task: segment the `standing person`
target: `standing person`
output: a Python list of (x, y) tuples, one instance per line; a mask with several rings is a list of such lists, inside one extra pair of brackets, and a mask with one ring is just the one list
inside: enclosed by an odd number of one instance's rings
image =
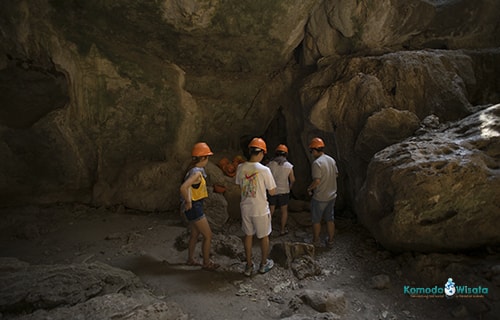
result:
[(219, 265), (210, 260), (210, 252), (212, 232), (203, 210), (203, 200), (208, 197), (208, 193), (206, 185), (206, 174), (204, 168), (207, 165), (209, 157), (213, 154), (208, 145), (204, 142), (200, 142), (195, 144), (192, 150), (192, 160), (185, 175), (184, 180), (180, 188), (183, 211), (189, 223), (191, 231), (188, 246), (188, 256), (187, 265), (202, 265), (193, 257), (199, 234), (203, 235), (202, 250), (203, 261), (202, 268), (206, 270), (213, 270), (218, 269)]
[(274, 265), (273, 260), (268, 259), (269, 251), (269, 235), (272, 230), (271, 217), (266, 195), (266, 189), (270, 195), (275, 195), (276, 185), (274, 179), (269, 168), (260, 163), (264, 157), (267, 150), (265, 141), (260, 138), (253, 138), (248, 146), (250, 157), (249, 161), (243, 163), (238, 166), (235, 180), (241, 189), (241, 198), (240, 205), (242, 220), (242, 229), (245, 235), (243, 241), (246, 258), (246, 265), (244, 273), (247, 276), (251, 276), (254, 268), (254, 264), (252, 258), (252, 248), (253, 236), (255, 235), (260, 239), (261, 261), (259, 269), (259, 273), (265, 273), (272, 269)]
[(328, 248), (333, 247), (333, 241), (335, 228), (334, 221), (334, 207), (337, 194), (337, 181), (338, 171), (335, 160), (324, 153), (325, 144), (321, 138), (316, 137), (312, 139), (309, 146), (310, 152), (315, 159), (312, 164), (312, 181), (307, 190), (309, 194), (312, 194), (311, 205), (311, 209), (313, 229), (313, 244), (317, 247), (321, 246), (320, 238), (321, 224), (322, 219), (326, 222), (328, 237)]
[(281, 213), (280, 234), (282, 236), (288, 233), (287, 225), (288, 213), (288, 206), (290, 195), (290, 191), (295, 181), (295, 177), (292, 164), (287, 160), (288, 150), (287, 146), (283, 144), (279, 144), (275, 151), (275, 157), (266, 165), (269, 167), (277, 185), (276, 190), (276, 194), (273, 196), (268, 196), (271, 216), (273, 216), (276, 207), (280, 208)]

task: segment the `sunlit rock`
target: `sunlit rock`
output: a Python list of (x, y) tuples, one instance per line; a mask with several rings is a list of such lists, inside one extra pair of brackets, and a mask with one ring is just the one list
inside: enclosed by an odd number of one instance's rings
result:
[(390, 249), (397, 250), (436, 251), (451, 251), (469, 249), (500, 243), (500, 152), (500, 105), (494, 105), (457, 122), (450, 124), (448, 128), (433, 131), (418, 137), (414, 137), (389, 147), (377, 153), (369, 165), (366, 181), (356, 201), (358, 215), (363, 224), (370, 230), (381, 244)]

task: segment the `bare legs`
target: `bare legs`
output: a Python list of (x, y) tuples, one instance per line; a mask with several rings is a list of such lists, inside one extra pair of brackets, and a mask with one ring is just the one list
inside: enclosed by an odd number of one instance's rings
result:
[(198, 239), (200, 232), (203, 237), (202, 248), (203, 264), (207, 266), (210, 262), (210, 250), (211, 246), (212, 232), (206, 217), (203, 218), (191, 223), (191, 235), (189, 240), (188, 249), (188, 261), (195, 261), (194, 257), (194, 253), (195, 249)]
[(281, 234), (285, 234), (286, 232), (286, 227), (288, 216), (288, 205), (285, 205), (281, 207)]
[(335, 227), (334, 221), (327, 221), (326, 225), (327, 225), (328, 240), (329, 244), (332, 244), (333, 242), (334, 237)]
[(273, 215), (276, 207), (275, 205), (271, 205), (269, 206), (271, 217)]
[(244, 244), (245, 254), (246, 258), (247, 266), (252, 266), (253, 262), (252, 261), (252, 245), (253, 235), (245, 235), (244, 240)]
[(265, 265), (267, 261), (267, 259), (269, 252), (269, 236), (266, 236), (261, 239), (261, 265)]
[[(244, 238), (244, 246), (247, 265), (247, 266), (251, 266), (253, 264), (252, 257), (252, 251), (253, 235), (246, 235)], [(269, 236), (266, 236), (260, 239), (261, 255), (261, 263), (262, 265), (266, 264), (269, 252)]]
[[(313, 244), (317, 245), (321, 242), (320, 241), (321, 223), (314, 223), (313, 226)], [(331, 244), (333, 242), (335, 230), (335, 226), (334, 221), (327, 221), (326, 224), (327, 231), (328, 237), (328, 242)]]
[[(288, 216), (288, 205), (285, 205), (280, 207), (281, 217), (281, 225), (280, 234), (282, 234), (282, 235), (286, 233), (286, 227)], [(277, 206), (272, 205), (269, 206), (271, 215), (272, 217), (275, 211), (276, 207)]]
[(319, 223), (313, 223), (312, 228), (313, 226), (313, 244), (317, 245), (318, 244), (320, 243), (320, 238), (321, 224)]

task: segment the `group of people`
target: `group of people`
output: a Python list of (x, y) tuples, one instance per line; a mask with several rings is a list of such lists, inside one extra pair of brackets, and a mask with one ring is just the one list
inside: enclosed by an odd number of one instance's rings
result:
[[(251, 276), (256, 270), (263, 275), (274, 267), (273, 259), (269, 259), (270, 244), (269, 237), (272, 231), (272, 216), (278, 207), (281, 213), (280, 235), (287, 235), (288, 206), (291, 189), (295, 181), (293, 166), (287, 159), (288, 149), (286, 145), (280, 144), (275, 150), (275, 157), (266, 165), (261, 163), (267, 153), (267, 147), (265, 141), (261, 138), (253, 138), (248, 145), (249, 159), (238, 166), (236, 172), (235, 183), (239, 185), (241, 193), (240, 206), (242, 220), (241, 225), (244, 235), (243, 242), (246, 260), (244, 275)], [(210, 251), (212, 232), (203, 210), (203, 199), (208, 196), (205, 167), (213, 153), (208, 145), (204, 142), (197, 142), (192, 149), (192, 160), (189, 166), (180, 189), (183, 212), (190, 224), (191, 232), (188, 247), (188, 265), (201, 265), (204, 270), (215, 270), (220, 266), (210, 259)], [(334, 206), (337, 193), (337, 181), (338, 171), (335, 160), (324, 152), (325, 144), (321, 138), (316, 137), (312, 139), (309, 145), (310, 152), (314, 159), (311, 166), (312, 180), (307, 190), (311, 198), (311, 214), (313, 234), (312, 243), (317, 247), (323, 246), (320, 239), (321, 227), (321, 222), (325, 220), (328, 237), (327, 246), (332, 248), (335, 228), (334, 221)], [(258, 270), (253, 261), (253, 254), (252, 249), (254, 235), (260, 240), (261, 261)], [(194, 256), (195, 249), (200, 233), (203, 237), (202, 244), (203, 263), (199, 263)]]

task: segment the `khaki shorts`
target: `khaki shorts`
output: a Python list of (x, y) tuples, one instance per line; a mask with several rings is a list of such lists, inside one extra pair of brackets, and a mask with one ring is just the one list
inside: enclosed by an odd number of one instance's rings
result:
[(248, 236), (252, 235), (256, 235), (260, 239), (268, 235), (272, 232), (271, 217), (270, 213), (262, 216), (250, 216), (242, 215), (242, 231)]

